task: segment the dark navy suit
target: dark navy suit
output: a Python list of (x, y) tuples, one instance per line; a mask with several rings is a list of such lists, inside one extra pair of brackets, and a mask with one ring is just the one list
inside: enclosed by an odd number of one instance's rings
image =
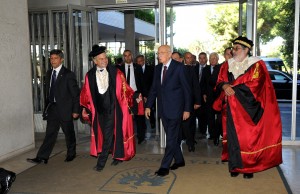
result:
[(180, 140), (182, 132), (180, 127), (182, 120), (184, 111), (191, 112), (192, 109), (191, 104), (192, 96), (191, 87), (188, 81), (187, 75), (183, 64), (178, 62), (172, 59), (167, 71), (163, 83), (161, 81), (161, 75), (163, 67), (163, 64), (159, 64), (155, 67), (153, 83), (149, 93), (146, 105), (146, 108), (151, 108), (157, 97), (157, 107), (158, 115), (162, 120), (163, 125), (166, 133), (166, 145), (165, 154), (161, 164), (161, 168), (169, 169), (174, 157), (175, 163), (183, 163), (184, 161), (180, 146)]

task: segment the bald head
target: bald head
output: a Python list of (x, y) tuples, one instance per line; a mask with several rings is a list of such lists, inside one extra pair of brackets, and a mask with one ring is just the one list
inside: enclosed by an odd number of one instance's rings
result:
[(170, 60), (172, 55), (170, 46), (168, 45), (161, 45), (158, 49), (158, 58), (160, 63), (167, 64), (169, 60)]
[(193, 60), (193, 56), (192, 53), (188, 52), (187, 51), (184, 55), (184, 60), (186, 65), (192, 65)]

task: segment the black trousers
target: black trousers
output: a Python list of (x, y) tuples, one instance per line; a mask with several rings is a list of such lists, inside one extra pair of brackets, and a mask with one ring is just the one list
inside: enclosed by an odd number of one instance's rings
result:
[(211, 105), (208, 109), (208, 127), (211, 139), (212, 138), (219, 138), (219, 137), (222, 133), (222, 125), (221, 112), (218, 112), (213, 109)]
[(146, 127), (147, 129), (145, 117), (144, 115), (134, 115), (134, 119), (136, 123), (137, 133), (138, 142), (139, 141), (143, 141), (145, 139)]
[(151, 128), (155, 128), (156, 124), (156, 119), (155, 115), (156, 113), (155, 108), (151, 108), (150, 117), (149, 119), (150, 121)]
[(66, 121), (61, 120), (57, 111), (57, 107), (54, 103), (48, 110), (48, 117), (47, 121), (46, 134), (42, 144), (38, 151), (37, 156), (38, 158), (47, 159), (48, 159), (53, 149), (56, 142), (58, 133), (61, 126), (63, 132), (64, 132), (67, 149), (67, 155), (70, 156), (75, 156), (76, 154), (76, 140), (73, 121), (74, 120)]
[(182, 128), (183, 134), (186, 140), (186, 144), (189, 146), (193, 146), (195, 143), (196, 124), (196, 119), (195, 114), (193, 111), (190, 116), (187, 120), (183, 121), (182, 122)]
[(203, 103), (200, 108), (196, 109), (195, 112), (195, 116), (198, 120), (198, 129), (201, 135), (206, 135), (207, 128), (208, 124), (207, 117), (207, 105), (204, 103)]
[(102, 131), (103, 139), (102, 151), (98, 157), (97, 166), (100, 167), (104, 167), (107, 161), (110, 150), (112, 150), (114, 134), (114, 114), (98, 114), (98, 121), (100, 125)]

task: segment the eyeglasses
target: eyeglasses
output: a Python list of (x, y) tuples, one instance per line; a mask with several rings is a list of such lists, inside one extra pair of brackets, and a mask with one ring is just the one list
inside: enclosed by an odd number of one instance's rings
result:
[(241, 47), (233, 47), (232, 50), (237, 51), (241, 49), (245, 49)]

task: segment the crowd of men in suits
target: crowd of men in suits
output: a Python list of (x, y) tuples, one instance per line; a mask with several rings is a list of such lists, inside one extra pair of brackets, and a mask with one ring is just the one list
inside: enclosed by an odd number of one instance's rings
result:
[[(189, 151), (195, 151), (195, 134), (197, 127), (200, 135), (199, 137), (200, 139), (207, 138), (214, 141), (214, 145), (219, 146), (219, 140), (222, 135), (222, 131), (221, 118), (220, 112), (216, 112), (212, 107), (213, 103), (219, 94), (219, 93), (215, 88), (218, 75), (222, 63), (219, 63), (219, 56), (216, 52), (212, 52), (209, 56), (209, 58), (205, 52), (200, 52), (198, 56), (198, 61), (195, 60), (196, 56), (189, 52), (182, 54), (178, 52), (172, 52), (172, 59), (180, 62), (189, 67), (188, 69), (191, 80), (190, 83), (192, 87), (193, 99), (193, 105), (194, 109), (190, 119), (190, 123), (187, 127), (184, 121), (183, 124), (183, 132), (185, 136), (186, 143)], [(231, 48), (226, 48), (224, 52), (224, 56), (225, 62), (232, 57)]]
[[(185, 65), (189, 80), (189, 83), (192, 89), (192, 104), (193, 110), (189, 119), (183, 122), (182, 123), (182, 132), (183, 130), (182, 138), (186, 143), (190, 152), (194, 152), (196, 140), (195, 136), (197, 127), (200, 134), (200, 139), (207, 138), (213, 141), (217, 147), (219, 144), (219, 140), (222, 134), (221, 117), (220, 113), (213, 110), (212, 106), (214, 101), (217, 97), (219, 93), (214, 90), (220, 67), (218, 54), (214, 52), (209, 55), (209, 56), (204, 52), (199, 53), (197, 62), (196, 57), (190, 51), (182, 54), (178, 52), (172, 52), (172, 59), (177, 61)], [(120, 66), (119, 63), (115, 65), (123, 72), (130, 87), (142, 94), (145, 104), (153, 81), (154, 71), (154, 67), (149, 65), (145, 64), (145, 56), (139, 55), (134, 58), (132, 52), (126, 49), (123, 53), (123, 61)], [(145, 134), (147, 130), (147, 127), (144, 115), (135, 115), (134, 118), (136, 124), (136, 128), (138, 144), (140, 144), (145, 141)], [(150, 124), (151, 128), (155, 128), (155, 106), (152, 106), (152, 109), (150, 117)], [(227, 60), (232, 57), (231, 48), (226, 48), (224, 52), (224, 58)]]
[[(59, 129), (63, 130), (66, 141), (67, 153), (64, 162), (72, 162), (76, 157), (76, 141), (73, 120), (80, 117), (91, 125), (91, 145), (90, 154), (98, 158), (97, 164), (93, 169), (99, 172), (103, 170), (110, 153), (114, 156), (111, 165), (117, 165), (123, 161), (129, 160), (135, 156), (135, 138), (138, 144), (145, 142), (147, 129), (146, 118), (149, 119), (151, 128), (155, 128), (156, 119), (161, 119), (166, 135), (166, 144), (165, 153), (159, 169), (154, 173), (158, 176), (165, 176), (169, 174), (169, 170), (175, 170), (186, 165), (181, 146), (185, 140), (189, 152), (195, 152), (196, 134), (197, 127), (201, 138), (212, 140), (215, 146), (219, 146), (219, 140), (222, 135), (222, 129), (221, 107), (226, 100), (219, 101), (227, 96), (231, 96), (240, 89), (249, 93), (248, 97), (254, 98), (256, 90), (252, 91), (248, 88), (254, 83), (253, 79), (267, 78), (270, 86), (271, 82), (268, 76), (259, 76), (259, 73), (267, 75), (264, 63), (259, 59), (247, 57), (253, 45), (252, 41), (244, 37), (238, 37), (234, 42), (235, 47), (224, 49), (224, 56), (225, 62), (219, 64), (219, 55), (215, 52), (210, 53), (208, 57), (205, 52), (200, 52), (197, 61), (196, 56), (189, 52), (182, 54), (178, 52), (172, 52), (169, 45), (161, 45), (158, 49), (157, 57), (159, 64), (154, 67), (145, 64), (145, 56), (139, 54), (135, 59), (131, 50), (124, 50), (122, 58), (118, 58), (115, 65), (109, 64), (105, 46), (94, 45), (89, 55), (96, 65), (86, 73), (84, 85), (80, 91), (75, 74), (63, 65), (64, 55), (61, 50), (55, 49), (50, 52), (50, 63), (52, 67), (46, 74), (46, 104), (43, 116), (47, 123), (45, 138), (35, 158), (27, 158), (28, 162), (39, 164), (42, 163), (47, 164), (56, 141)], [(262, 132), (275, 124), (277, 133), (273, 135), (274, 147), (265, 145), (274, 149), (270, 151), (274, 159), (272, 164), (263, 160), (257, 163), (258, 169), (252, 169), (253, 159), (238, 157), (229, 160), (229, 166), (232, 177), (236, 177), (240, 173), (244, 173), (244, 178), (253, 178), (253, 173), (281, 164), (281, 122), (277, 105), (266, 106), (266, 114), (263, 114), (263, 108), (256, 102), (259, 118), (245, 102), (246, 108), (239, 109), (249, 111), (249, 115), (253, 115), (253, 122), (258, 123), (261, 117), (263, 126), (257, 125)], [(7, 193), (16, 178), (15, 172), (0, 168), (1, 193)], [(229, 84), (227, 76), (237, 76), (251, 74), (251, 79), (246, 87), (231, 89), (235, 86)], [(239, 126), (235, 129), (234, 122), (240, 121), (226, 120), (224, 137), (237, 142), (236, 135), (242, 135), (235, 132)], [(228, 160), (228, 157), (238, 156), (237, 143), (228, 145), (229, 155), (227, 151), (227, 147), (223, 145), (222, 160)], [(262, 84), (256, 84), (269, 94), (275, 96), (272, 87), (266, 87)], [(277, 123), (271, 123), (264, 117), (274, 113)], [(233, 74), (227, 70), (229, 61), (236, 68), (232, 70)], [(221, 93), (217, 88), (224, 77), (222, 88), (225, 92)], [(228, 118), (236, 116), (227, 111), (222, 116)], [(233, 100), (240, 101), (242, 94), (238, 94)], [(269, 157), (268, 153), (262, 157), (265, 159)], [(243, 84), (238, 83), (242, 78), (236, 81), (238, 86)], [(246, 138), (255, 138), (255, 134)], [(254, 127), (250, 121), (249, 128)], [(242, 169), (242, 163), (247, 167)], [(234, 52), (235, 58), (231, 59)], [(255, 102), (260, 98), (250, 101)]]
[[(109, 153), (112, 153), (114, 161), (111, 165), (116, 165), (124, 160), (130, 160), (135, 154), (134, 144), (136, 139), (138, 144), (142, 144), (146, 139), (147, 126), (145, 117), (149, 119), (151, 128), (155, 128), (156, 119), (155, 112), (162, 121), (167, 137), (167, 144), (165, 154), (160, 169), (155, 173), (160, 176), (168, 175), (169, 169), (174, 170), (185, 165), (182, 153), (179, 151), (182, 141), (186, 142), (189, 152), (194, 152), (196, 140), (195, 136), (197, 127), (200, 133), (200, 138), (206, 138), (214, 140), (214, 144), (218, 147), (220, 135), (222, 131), (219, 116), (221, 114), (212, 109), (212, 104), (217, 95), (214, 89), (220, 66), (218, 53), (211, 53), (208, 60), (207, 53), (201, 52), (198, 57), (200, 62), (196, 61), (196, 56), (189, 52), (184, 53), (183, 57), (179, 52), (171, 52), (169, 45), (162, 45), (159, 49), (158, 55), (159, 65), (155, 67), (145, 64), (145, 56), (139, 55), (135, 58), (130, 50), (123, 51), (123, 57), (118, 59), (116, 65), (108, 64), (105, 47), (94, 45), (89, 55), (92, 59), (95, 65), (86, 75), (85, 83), (80, 93), (74, 73), (67, 69), (63, 64), (63, 54), (61, 50), (55, 49), (50, 52), (50, 60), (52, 67), (47, 73), (46, 80), (46, 103), (44, 117), (47, 122), (46, 134), (42, 144), (35, 158), (28, 158), (27, 162), (47, 164), (49, 158), (55, 143), (59, 129), (62, 128), (66, 138), (67, 152), (65, 162), (72, 162), (76, 156), (76, 139), (72, 120), (80, 117), (91, 124), (91, 155), (99, 158), (94, 170), (101, 171), (104, 167)], [(128, 110), (134, 116), (129, 116)], [(198, 119), (198, 125), (196, 128), (196, 119)], [(125, 143), (132, 146), (126, 147)], [(230, 58), (230, 48), (228, 53)], [(170, 164), (175, 159), (173, 165)], [(156, 102), (158, 110), (156, 110)], [(135, 138), (131, 137), (135, 134)]]

